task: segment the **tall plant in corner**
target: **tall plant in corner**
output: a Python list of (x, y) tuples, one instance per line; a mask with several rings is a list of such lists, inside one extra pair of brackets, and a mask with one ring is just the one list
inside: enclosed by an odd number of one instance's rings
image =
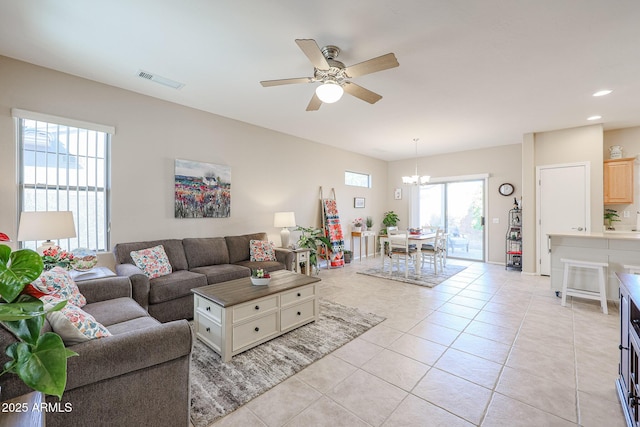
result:
[(63, 341), (58, 334), (51, 332), (41, 333), (46, 313), (62, 309), (67, 301), (62, 301), (46, 312), (40, 299), (22, 293), (25, 286), (40, 276), (43, 269), (43, 261), (38, 253), (28, 248), (12, 252), (10, 246), (0, 244), (0, 323), (20, 340), (11, 344), (5, 350), (10, 359), (3, 367), (0, 376), (9, 373), (15, 373), (29, 388), (61, 398), (66, 385), (67, 375), (67, 366), (66, 359), (77, 354), (65, 348)]

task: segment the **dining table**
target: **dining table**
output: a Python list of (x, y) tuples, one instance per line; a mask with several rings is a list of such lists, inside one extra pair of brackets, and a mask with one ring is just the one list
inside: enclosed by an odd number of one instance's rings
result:
[[(415, 243), (419, 251), (422, 244), (430, 242), (434, 242), (437, 234), (436, 232), (428, 232), (426, 233), (418, 233), (420, 234), (409, 233), (408, 240), (410, 245)], [(392, 239), (404, 239), (407, 234), (405, 233), (398, 233), (400, 234), (387, 235), (382, 235), (378, 236), (380, 249), (380, 253), (382, 261), (382, 269), (384, 272), (385, 252), (385, 243)], [(421, 269), (416, 268), (416, 272), (419, 277), (421, 273)]]

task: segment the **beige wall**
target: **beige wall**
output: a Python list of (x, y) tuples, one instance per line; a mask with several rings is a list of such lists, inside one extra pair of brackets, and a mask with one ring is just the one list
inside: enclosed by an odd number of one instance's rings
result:
[[(487, 193), (488, 199), (488, 210), (485, 214), (486, 231), (488, 238), (488, 246), (487, 261), (504, 264), (505, 258), (504, 254), (507, 214), (512, 207), (514, 197), (520, 199), (522, 195), (521, 186), (522, 175), (521, 154), (522, 144), (509, 145), (421, 158), (418, 161), (419, 173), (429, 175), (433, 178), (457, 177), (466, 175), (489, 174)], [(389, 179), (386, 197), (388, 206), (400, 215), (401, 221), (400, 225), (404, 227), (409, 226), (409, 188), (402, 185), (401, 177), (408, 174), (412, 174), (415, 169), (415, 159), (389, 162)], [(499, 185), (506, 182), (511, 183), (516, 187), (513, 195), (509, 197), (501, 196), (498, 192)], [(393, 200), (393, 189), (399, 187), (403, 189), (403, 200)], [(499, 224), (493, 224), (493, 218), (498, 218)]]
[[(525, 135), (524, 140), (523, 156), (533, 156), (533, 162), (528, 158), (523, 161), (523, 172), (524, 191), (527, 196), (527, 205), (535, 209), (536, 203), (535, 197), (536, 193), (536, 167), (541, 166), (582, 162), (587, 162), (590, 166), (590, 223), (591, 231), (602, 231), (603, 202), (603, 130), (601, 124)], [(537, 233), (532, 235), (526, 233), (523, 248), (523, 271), (535, 274), (538, 264), (536, 256), (537, 244)]]
[[(357, 216), (371, 216), (379, 224), (386, 205), (387, 162), (325, 146), (316, 143), (204, 112), (3, 57), (0, 57), (0, 229), (15, 239), (17, 233), (16, 149), (14, 123), (9, 109), (16, 108), (113, 126), (117, 130), (112, 140), (112, 222), (111, 243), (173, 237), (218, 236), (266, 230), (279, 245), (279, 230), (273, 227), (273, 212), (278, 211), (294, 211), (299, 225), (320, 225), (319, 187), (323, 186), (326, 194), (335, 187), (345, 234), (349, 231), (348, 223)], [(232, 213), (229, 219), (175, 219), (173, 211), (173, 190), (174, 162), (176, 158), (231, 166), (232, 180)], [(344, 186), (344, 170), (371, 173), (374, 186), (370, 190)], [(366, 209), (353, 209), (353, 200), (356, 196), (366, 198)]]
[[(604, 137), (603, 156), (605, 160), (610, 158), (609, 148), (613, 145), (619, 145), (623, 147), (623, 157), (637, 157), (640, 153), (640, 127), (635, 127), (631, 128), (608, 131), (604, 132)], [(634, 203), (621, 205), (606, 205), (607, 208), (615, 209), (619, 215), (620, 222), (614, 223), (615, 228), (620, 230), (625, 229), (635, 229), (640, 222), (638, 218), (640, 210), (640, 163), (636, 162), (634, 172)], [(624, 217), (626, 211), (628, 216)]]

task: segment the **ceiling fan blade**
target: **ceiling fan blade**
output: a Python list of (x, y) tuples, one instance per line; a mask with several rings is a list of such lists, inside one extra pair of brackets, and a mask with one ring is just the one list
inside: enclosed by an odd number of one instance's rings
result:
[(354, 83), (350, 82), (346, 82), (343, 86), (344, 91), (351, 95), (356, 97), (371, 104), (373, 104), (382, 99), (382, 96), (376, 93), (362, 87)]
[(393, 53), (390, 53), (347, 67), (346, 72), (349, 77), (356, 77), (392, 68), (400, 66), (397, 60)]
[(303, 52), (308, 58), (314, 67), (321, 70), (326, 70), (330, 68), (330, 66), (315, 40), (311, 39), (296, 39), (295, 41)]
[(319, 98), (315, 92), (309, 103), (306, 109), (306, 111), (315, 111), (319, 110), (320, 106), (322, 105), (322, 101)]
[(274, 80), (269, 80), (260, 82), (263, 87), (268, 87), (273, 86), (290, 84), (305, 83), (309, 83), (313, 80), (309, 77), (304, 77), (302, 78), (294, 78)]

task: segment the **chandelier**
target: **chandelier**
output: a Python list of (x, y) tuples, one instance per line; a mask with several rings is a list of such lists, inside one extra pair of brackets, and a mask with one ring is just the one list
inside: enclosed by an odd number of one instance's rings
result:
[(430, 176), (426, 175), (420, 176), (418, 173), (418, 138), (414, 138), (416, 158), (415, 167), (415, 174), (411, 176), (403, 176), (402, 178), (403, 184), (412, 185), (423, 185), (429, 182)]

